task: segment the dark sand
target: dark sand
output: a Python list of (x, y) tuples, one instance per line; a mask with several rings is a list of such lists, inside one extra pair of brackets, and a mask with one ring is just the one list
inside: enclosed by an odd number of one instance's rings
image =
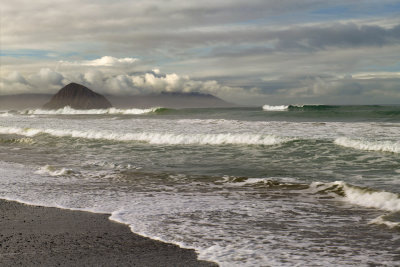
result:
[(175, 245), (157, 241), (134, 234), (130, 230), (126, 225), (110, 221), (107, 214), (96, 214), (92, 213), (26, 205), (15, 202), (0, 200), (0, 266), (218, 266), (214, 263), (197, 260), (197, 255), (193, 250), (183, 249)]

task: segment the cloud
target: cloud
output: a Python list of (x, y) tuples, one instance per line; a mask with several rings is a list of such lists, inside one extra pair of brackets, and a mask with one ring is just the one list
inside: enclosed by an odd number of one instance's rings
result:
[(244, 93), (244, 88), (226, 86), (214, 80), (201, 81), (192, 79), (188, 76), (181, 76), (175, 73), (167, 74), (155, 73), (152, 71), (141, 74), (130, 75), (126, 74), (109, 77), (104, 81), (103, 85), (98, 88), (102, 91), (115, 94), (124, 95), (144, 94), (166, 92), (197, 92), (208, 93), (219, 96), (225, 97), (229, 95), (234, 96), (234, 95)]
[(72, 71), (63, 72), (53, 71), (47, 68), (42, 68), (38, 72), (26, 77), (16, 72), (12, 72), (6, 79), (0, 80), (0, 90), (2, 94), (10, 94), (26, 92), (33, 93), (54, 93), (63, 86), (71, 82), (76, 82), (85, 85), (94, 90), (105, 94), (126, 95), (145, 94), (165, 92), (196, 92), (209, 93), (221, 96), (240, 94), (244, 93), (243, 89), (238, 87), (232, 87), (223, 85), (214, 80), (201, 81), (192, 79), (186, 75), (179, 75), (175, 73), (164, 74), (158, 69), (141, 73), (111, 75), (107, 72), (105, 73), (98, 69), (91, 69), (81, 73), (80, 67)]
[(5, 79), (0, 79), (0, 93), (8, 93), (15, 94), (27, 92), (31, 90), (32, 89), (31, 87), (26, 80), (19, 72), (14, 71), (8, 75)]
[(0, 79), (0, 93), (3, 94), (34, 93), (41, 93), (56, 89), (63, 85), (67, 82), (62, 74), (51, 70), (47, 68), (42, 68), (36, 73), (25, 77), (18, 72), (12, 72), (4, 79)]
[(379, 47), (396, 44), (400, 41), (400, 24), (391, 28), (387, 28), (375, 25), (358, 25), (354, 23), (333, 23), (335, 24), (324, 26), (302, 27), (295, 27), (288, 30), (272, 33), (271, 34), (271, 38), (276, 38), (278, 41), (276, 48), (283, 51), (292, 49), (309, 50), (311, 49), (316, 50), (325, 49), (334, 47), (338, 48), (355, 47), (363, 47), (374, 46)]
[(16, 71), (12, 71), (6, 79), (7, 83), (13, 84), (11, 83), (28, 84), (24, 77), (18, 72)]
[(396, 103), (400, 98), (400, 91), (398, 87), (400, 83), (400, 73), (387, 72), (357, 73), (350, 75), (337, 76), (333, 75), (314, 75), (278, 77), (274, 79), (265, 80), (257, 86), (232, 86), (221, 83), (215, 80), (199, 80), (193, 79), (186, 75), (180, 75), (176, 73), (163, 73), (159, 70), (128, 74), (111, 75), (96, 68), (81, 72), (79, 67), (75, 71), (61, 72), (53, 71), (47, 68), (43, 68), (37, 72), (26, 77), (17, 72), (12, 72), (5, 78), (0, 80), (0, 90), (1, 94), (32, 93), (54, 93), (63, 86), (71, 82), (75, 82), (83, 84), (94, 90), (105, 94), (124, 95), (147, 94), (163, 92), (196, 92), (209, 93), (230, 101), (245, 104), (274, 104), (278, 103), (291, 104), (307, 103), (346, 104), (375, 104)]
[(91, 60), (77, 61), (73, 62), (65, 61), (60, 61), (59, 64), (70, 65), (86, 66), (99, 67), (111, 67), (120, 66), (127, 67), (127, 66), (135, 64), (135, 63), (140, 60), (136, 58), (119, 58), (108, 56), (106, 56), (100, 57), (102, 58)]
[[(289, 79), (266, 81), (261, 88), (258, 88), (259, 97), (263, 95), (267, 99), (267, 103), (273, 104), (276, 101), (287, 104), (357, 104), (396, 104), (400, 97), (400, 92), (398, 84), (400, 83), (400, 74), (392, 74), (384, 73), (381, 75), (376, 75), (370, 76), (367, 74), (359, 74), (354, 76), (346, 75), (341, 77), (333, 76), (321, 76), (293, 77)], [(369, 76), (368, 80), (364, 77)]]
[[(10, 2), (6, 2), (2, 5), (3, 31), (3, 44), (11, 49), (34, 48), (40, 48), (71, 50), (81, 49), (86, 52), (90, 51), (107, 50), (115, 53), (123, 51), (125, 55), (133, 50), (138, 54), (152, 55), (185, 49), (219, 43), (224, 44), (238, 42), (244, 43), (263, 42), (275, 34), (277, 30), (298, 25), (321, 22), (328, 23), (332, 21), (332, 16), (322, 16), (331, 8), (337, 8), (358, 14), (367, 11), (372, 12), (396, 1), (392, 0), (383, 0), (378, 3), (371, 1), (341, 0), (328, 2), (321, 0), (303, 0), (294, 2), (289, 0), (254, 0), (244, 1), (238, 0), (204, 1), (188, 0), (183, 2), (179, 0), (161, 1), (130, 1), (126, 0), (112, 1), (98, 1), (82, 0), (58, 1), (56, 6), (45, 0), (39, 0), (34, 3), (23, 0), (15, 0)], [(387, 19), (387, 14), (382, 14), (383, 18)], [(348, 15), (341, 20), (350, 19)]]
[[(391, 73), (400, 71), (400, 21), (397, 12), (398, 0), (369, 1), (349, 0), (328, 1), (320, 0), (257, 0), (185, 1), (175, 0), (127, 1), (59, 0), (56, 5), (49, 0), (39, 0), (32, 2), (25, 0), (6, 1), (2, 7), (2, 66), (0, 72), (3, 90), (23, 88), (42, 92), (54, 90), (66, 82), (75, 81), (106, 92), (129, 94), (165, 91), (196, 91), (209, 92), (237, 102), (252, 103), (265, 102), (265, 98), (281, 103), (292, 99), (323, 102), (335, 99), (340, 103), (349, 100), (347, 96), (360, 94), (366, 102), (373, 96), (378, 100), (379, 94), (372, 94), (382, 89), (382, 94), (395, 96)], [(387, 77), (363, 80), (359, 75), (385, 71), (389, 73)], [(346, 81), (341, 79), (346, 75), (354, 77)], [(17, 69), (20, 76), (12, 74)]]

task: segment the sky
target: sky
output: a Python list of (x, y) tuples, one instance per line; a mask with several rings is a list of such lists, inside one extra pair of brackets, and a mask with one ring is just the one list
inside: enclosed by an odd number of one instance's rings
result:
[(210, 93), (228, 101), (244, 105), (283, 104), (400, 104), (400, 0), (201, 0), (59, 0), (55, 1), (45, 0), (0, 0), (0, 95), (26, 93), (55, 93), (63, 86), (71, 82), (81, 83), (98, 92), (121, 95), (150, 94), (164, 91)]

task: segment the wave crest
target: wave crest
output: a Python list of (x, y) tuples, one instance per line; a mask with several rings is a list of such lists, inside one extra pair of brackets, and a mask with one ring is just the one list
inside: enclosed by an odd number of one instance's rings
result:
[(10, 117), (14, 116), (14, 115), (8, 112), (4, 112), (6, 113), (0, 113), (0, 117)]
[(35, 173), (37, 174), (55, 176), (60, 176), (67, 175), (73, 173), (73, 170), (65, 168), (58, 169), (54, 167), (49, 165), (45, 165), (45, 166), (39, 168)]
[(364, 188), (351, 185), (346, 183), (342, 181), (338, 181), (330, 183), (323, 183), (315, 182), (310, 185), (311, 189), (315, 190), (317, 193), (332, 194), (335, 196), (340, 196), (344, 200), (352, 204), (369, 208), (374, 208), (378, 209), (392, 212), (396, 212), (400, 211), (400, 200), (399, 195), (394, 193), (383, 191), (379, 191), (368, 188)]
[(370, 221), (370, 224), (384, 225), (390, 228), (400, 228), (400, 222), (398, 221), (392, 221), (390, 217), (390, 215), (382, 215)]
[(399, 142), (387, 141), (372, 141), (352, 139), (345, 137), (342, 137), (335, 139), (334, 143), (341, 146), (346, 147), (362, 150), (371, 151), (380, 151), (385, 152), (400, 153), (400, 144)]
[(135, 108), (129, 109), (120, 109), (116, 108), (102, 109), (96, 109), (82, 110), (74, 109), (68, 106), (60, 109), (54, 110), (46, 110), (42, 109), (28, 110), (20, 113), (22, 114), (31, 115), (101, 115), (105, 114), (118, 115), (137, 115), (151, 113), (157, 113), (161, 111), (165, 110), (165, 108), (159, 107), (150, 108), (146, 109), (139, 109)]
[(289, 106), (285, 105), (275, 105), (277, 106), (269, 105), (265, 105), (262, 107), (264, 111), (287, 111), (289, 108)]
[(261, 108), (266, 111), (322, 111), (334, 109), (338, 108), (338, 106), (324, 105), (303, 105), (294, 104), (290, 105), (265, 105)]
[(92, 139), (99, 139), (115, 141), (137, 141), (146, 142), (152, 144), (179, 145), (188, 145), (192, 144), (197, 145), (222, 145), (226, 144), (245, 145), (275, 145), (293, 140), (289, 138), (271, 135), (251, 134), (184, 134), (162, 133), (140, 132), (142, 133), (119, 133), (108, 131), (109, 132), (94, 131), (84, 131), (70, 130), (48, 129), (23, 128), (5, 127), (0, 127), (0, 133), (7, 134), (14, 134), (32, 137), (39, 134), (47, 134), (58, 137), (66, 137)]

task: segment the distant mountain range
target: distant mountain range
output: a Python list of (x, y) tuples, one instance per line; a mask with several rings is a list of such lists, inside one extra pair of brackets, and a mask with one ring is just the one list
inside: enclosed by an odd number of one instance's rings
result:
[(106, 96), (115, 107), (124, 108), (135, 107), (140, 108), (157, 107), (155, 106), (170, 108), (199, 108), (222, 107), (232, 107), (237, 105), (229, 103), (221, 99), (210, 94), (206, 94), (195, 92), (190, 93), (172, 92), (163, 92), (159, 94), (140, 95), (128, 96), (114, 96), (108, 95)]
[[(106, 95), (105, 96), (112, 105), (117, 108), (142, 108), (155, 107), (178, 108), (199, 108), (222, 107), (233, 107), (237, 105), (225, 101), (210, 94), (206, 94), (195, 92), (188, 93), (174, 92), (163, 92), (158, 94), (124, 96)], [(56, 95), (48, 94), (19, 94), (17, 95), (4, 95), (0, 96), (0, 110), (19, 109), (42, 108), (47, 103)], [(52, 106), (51, 105), (46, 108), (59, 108), (59, 105)], [(86, 108), (93, 108), (89, 106)], [(78, 95), (77, 102), (79, 97)]]

